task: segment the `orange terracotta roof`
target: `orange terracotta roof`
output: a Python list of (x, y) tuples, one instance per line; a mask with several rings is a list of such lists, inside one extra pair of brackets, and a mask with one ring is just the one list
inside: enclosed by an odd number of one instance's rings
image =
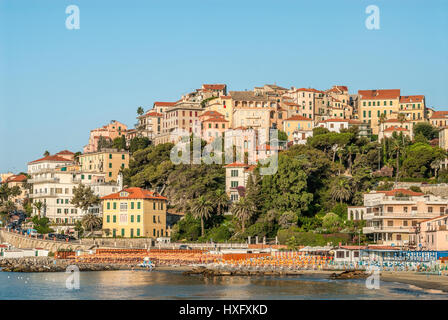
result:
[(395, 196), (398, 192), (398, 194), (402, 194), (410, 196), (421, 196), (425, 194), (420, 192), (416, 192), (406, 189), (392, 189), (394, 190), (386, 191), (375, 191), (378, 193), (383, 193), (387, 196)]
[(67, 159), (56, 155), (50, 155), (31, 162), (29, 162), (29, 164), (46, 161), (59, 162), (69, 162), (71, 161)]
[(22, 174), (23, 175), (14, 175), (7, 178), (5, 182), (7, 183), (12, 182), (24, 182), (28, 179), (27, 178), (26, 176)]
[(224, 115), (216, 111), (211, 110), (207, 110), (209, 111), (206, 111), (200, 115), (200, 117), (204, 117), (208, 116), (211, 117), (224, 117)]
[(424, 96), (425, 95), (414, 95), (410, 96), (400, 96), (400, 103), (406, 103), (419, 102), (423, 102)]
[(360, 99), (363, 100), (367, 100), (388, 99), (398, 99), (400, 96), (400, 89), (381, 89), (377, 90), (359, 90), (358, 93)]
[(237, 162), (229, 164), (228, 164), (224, 166), (225, 168), (240, 167), (248, 167), (248, 165), (243, 163), (235, 163)]
[(175, 102), (162, 102), (156, 101), (158, 102), (154, 102), (154, 106), (173, 106), (177, 103)]
[[(122, 190), (119, 192), (108, 195), (101, 198), (102, 200), (121, 199), (154, 199), (167, 200), (167, 198), (159, 195), (151, 191), (145, 189), (134, 187), (130, 187), (132, 188), (126, 188)], [(123, 192), (128, 192), (128, 195), (124, 197), (120, 195), (122, 191)]]
[(225, 84), (203, 84), (203, 88), (205, 89), (212, 90), (224, 90), (226, 86)]
[(363, 122), (361, 120), (351, 119), (349, 121), (350, 124), (363, 124)]
[(154, 117), (163, 117), (163, 114), (156, 112), (149, 112), (145, 114), (145, 116)]
[(387, 132), (400, 131), (408, 131), (410, 130), (401, 127), (393, 126), (391, 127), (387, 128), (383, 131)]
[(442, 118), (445, 119), (448, 115), (448, 111), (434, 111), (430, 119)]
[(219, 117), (215, 117), (213, 118), (209, 118), (205, 120), (202, 121), (204, 122), (229, 122), (223, 118)]
[(313, 121), (312, 119), (302, 116), (298, 115), (294, 115), (289, 118), (288, 118), (283, 121)]
[(303, 91), (309, 92), (320, 93), (324, 93), (323, 91), (317, 90), (313, 88), (300, 88), (296, 90), (296, 92)]
[(74, 153), (68, 150), (64, 150), (59, 152), (55, 155), (74, 155)]
[(223, 95), (219, 97), (222, 99), (231, 99), (231, 96), (227, 96)]

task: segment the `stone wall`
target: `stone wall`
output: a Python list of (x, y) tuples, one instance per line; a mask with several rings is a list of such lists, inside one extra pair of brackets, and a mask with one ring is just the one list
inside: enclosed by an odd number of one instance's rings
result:
[(32, 237), (21, 235), (13, 232), (9, 232), (4, 229), (0, 229), (0, 241), (8, 243), (17, 248), (42, 248), (47, 250), (51, 252), (55, 252), (62, 249), (65, 250), (87, 250), (91, 248), (91, 245), (83, 244), (79, 243), (78, 241), (74, 242), (68, 242), (48, 240), (37, 239)]

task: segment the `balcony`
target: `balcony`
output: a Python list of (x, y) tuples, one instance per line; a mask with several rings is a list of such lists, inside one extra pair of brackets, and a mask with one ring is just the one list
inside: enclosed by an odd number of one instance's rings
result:
[(37, 183), (59, 183), (60, 181), (60, 179), (59, 178), (55, 178), (47, 177), (49, 178), (43, 177), (42, 178), (38, 178), (30, 179), (29, 178), (28, 183), (36, 184)]
[(30, 194), (30, 198), (36, 199), (37, 198), (42, 198), (57, 197), (58, 195), (57, 193), (53, 192), (48, 192), (46, 193), (40, 193)]
[(364, 227), (363, 230), (363, 234), (374, 233), (389, 232), (391, 233), (396, 232), (403, 233), (410, 233), (414, 230), (412, 226), (376, 226), (372, 227)]
[(364, 219), (367, 220), (375, 219), (396, 218), (406, 218), (413, 219), (420, 218), (424, 219), (436, 217), (440, 214), (433, 212), (425, 212), (411, 211), (409, 212), (380, 212), (368, 213), (364, 214)]

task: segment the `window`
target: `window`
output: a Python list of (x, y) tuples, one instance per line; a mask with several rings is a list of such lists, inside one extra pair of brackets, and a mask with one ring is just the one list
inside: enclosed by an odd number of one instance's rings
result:
[(393, 221), (391, 220), (390, 220), (387, 222), (387, 226), (390, 227), (394, 226), (393, 225)]
[(387, 207), (387, 212), (392, 213), (393, 211), (393, 207)]
[(110, 216), (108, 215), (106, 220), (108, 224), (110, 221)]
[(433, 208), (432, 207), (428, 207), (428, 213), (432, 213), (433, 212)]
[(116, 202), (114, 202), (113, 205), (113, 209), (116, 210)]
[(153, 210), (156, 210), (156, 204), (157, 203), (153, 202)]
[(140, 221), (140, 215), (137, 215), (137, 223), (141, 222)]
[(137, 237), (141, 236), (140, 235), (140, 229), (138, 228), (136, 229)]
[(238, 181), (231, 181), (231, 187), (234, 188), (238, 187)]
[(109, 168), (112, 168), (112, 163), (109, 163)]
[(109, 159), (112, 159), (112, 154), (109, 154)]
[(137, 209), (141, 209), (141, 203), (139, 202), (137, 202)]
[(122, 155), (122, 160), (124, 160), (125, 159), (125, 155)]
[(131, 202), (131, 209), (134, 209), (134, 202)]
[(128, 204), (126, 202), (122, 202), (121, 204), (120, 202), (120, 211), (127, 211), (128, 209)]
[(113, 223), (116, 223), (116, 217), (117, 216), (113, 215)]
[(238, 170), (231, 170), (231, 177), (237, 177), (238, 175)]
[(134, 221), (134, 215), (131, 215), (131, 223), (135, 222)]
[(408, 221), (406, 220), (403, 221), (403, 226), (408, 226)]
[(123, 227), (121, 230), (121, 236), (124, 237), (125, 235), (125, 230)]
[(153, 219), (153, 223), (156, 223), (156, 216), (154, 214)]

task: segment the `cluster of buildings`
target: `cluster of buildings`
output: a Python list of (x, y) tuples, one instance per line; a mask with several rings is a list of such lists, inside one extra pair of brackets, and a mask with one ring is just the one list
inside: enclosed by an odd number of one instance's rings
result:
[[(88, 212), (102, 216), (105, 228), (110, 236), (132, 237), (137, 236), (163, 237), (169, 234), (166, 204), (167, 199), (155, 193), (135, 188), (123, 188), (120, 172), (129, 165), (129, 152), (125, 150), (110, 149), (111, 143), (118, 138), (123, 139), (128, 145), (133, 138), (146, 136), (154, 145), (179, 142), (180, 132), (200, 136), (209, 143), (219, 137), (228, 136), (230, 130), (237, 130), (243, 133), (233, 144), (246, 150), (256, 145), (257, 161), (278, 149), (267, 144), (260, 145), (252, 139), (255, 131), (269, 137), (271, 129), (278, 129), (286, 133), (288, 145), (306, 143), (316, 127), (323, 127), (334, 133), (356, 126), (360, 136), (378, 135), (380, 140), (397, 132), (413, 137), (413, 127), (420, 122), (428, 122), (440, 129), (440, 145), (448, 151), (448, 140), (447, 129), (448, 111), (435, 111), (427, 106), (423, 95), (402, 96), (399, 89), (360, 90), (355, 94), (350, 94), (347, 86), (337, 85), (324, 91), (311, 88), (287, 88), (270, 84), (243, 91), (227, 91), (227, 84), (203, 84), (201, 88), (182, 96), (177, 102), (154, 102), (153, 107), (137, 116), (137, 123), (133, 129), (115, 120), (104, 126), (91, 130), (88, 143), (80, 155), (66, 150), (32, 161), (28, 163), (28, 175), (12, 175), (0, 177), (1, 181), (10, 185), (19, 185), (24, 192), (14, 199), (19, 208), (27, 198), (44, 203), (42, 209), (33, 208), (33, 213), (48, 217), (54, 224), (73, 225)], [(414, 232), (422, 221), (438, 217), (446, 206), (445, 200), (436, 197), (402, 191), (399, 198), (394, 192), (378, 192), (365, 195), (365, 206), (361, 208), (349, 208), (349, 217), (353, 220), (366, 220), (365, 233), (373, 236), (375, 241), (387, 243), (408, 243), (422, 244)], [(226, 164), (226, 190), (232, 202), (243, 196), (247, 182), (255, 166), (239, 162)], [(87, 210), (81, 210), (71, 203), (74, 190), (79, 184), (87, 185), (102, 199), (102, 203)]]
[(420, 192), (416, 192), (406, 189), (396, 189), (388, 191), (373, 191), (364, 195), (364, 206), (354, 207), (348, 207), (348, 220), (355, 221), (365, 221), (364, 234), (371, 238), (375, 243), (388, 246), (402, 247), (414, 249), (439, 251), (448, 250), (448, 232), (447, 228), (448, 216), (448, 198)]

